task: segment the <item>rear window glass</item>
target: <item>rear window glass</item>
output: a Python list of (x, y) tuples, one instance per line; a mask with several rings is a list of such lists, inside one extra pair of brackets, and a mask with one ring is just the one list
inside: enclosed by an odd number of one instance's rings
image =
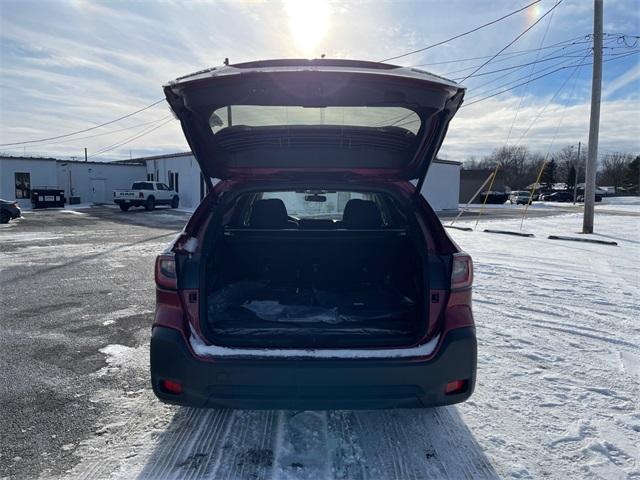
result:
[(364, 106), (350, 107), (319, 107), (281, 106), (263, 106), (236, 105), (217, 109), (211, 115), (209, 119), (210, 128), (214, 134), (232, 125), (242, 125), (255, 127), (262, 126), (326, 125), (360, 127), (386, 127), (393, 126), (403, 128), (415, 134), (419, 130), (421, 123), (419, 116), (411, 110), (400, 107), (368, 107)]
[(356, 199), (371, 200), (373, 195), (359, 192), (335, 191), (309, 191), (307, 192), (265, 192), (261, 194), (260, 199), (266, 199), (277, 198), (282, 200), (287, 210), (288, 214), (297, 218), (311, 218), (341, 220), (345, 206), (350, 199)]
[(134, 182), (132, 186), (132, 190), (153, 190), (153, 184), (149, 182)]
[(224, 222), (228, 225), (238, 227), (304, 229), (350, 228), (371, 229), (406, 226), (407, 221), (402, 209), (394, 198), (384, 193), (312, 189), (314, 190), (252, 192), (239, 197), (236, 204), (239, 208), (230, 214)]

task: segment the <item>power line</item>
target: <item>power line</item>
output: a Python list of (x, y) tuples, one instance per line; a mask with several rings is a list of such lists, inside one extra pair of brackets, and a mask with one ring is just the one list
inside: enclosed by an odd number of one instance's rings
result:
[[(567, 39), (541, 48), (518, 50), (504, 53), (502, 56), (520, 56), (539, 51), (554, 48), (560, 45), (565, 45), (565, 48), (574, 45), (591, 43), (592, 34), (588, 33)], [(408, 68), (420, 67), (462, 62), (474, 60), (480, 60), (489, 58), (493, 55), (488, 55), (482, 56), (450, 60), (426, 63), (411, 65)], [(621, 37), (640, 39), (640, 37), (619, 33), (605, 33), (604, 37), (618, 37), (615, 39), (608, 39), (609, 42), (616, 40), (620, 43)], [(510, 59), (504, 59), (503, 61), (507, 61)], [(610, 49), (614, 47), (606, 47)]]
[[(585, 47), (580, 45), (587, 45), (587, 49), (591, 49), (591, 41), (586, 40), (581, 42), (575, 42), (556, 48), (542, 57), (544, 59), (551, 57), (557, 54), (560, 55), (567, 56), (585, 51)], [(441, 75), (445, 76), (473, 69), (478, 67), (481, 65), (475, 65), (456, 70), (451, 71), (441, 74)], [(513, 56), (509, 58), (503, 58), (493, 61), (492, 64), (507, 62), (513, 60)], [(540, 58), (540, 51), (545, 48), (540, 49), (535, 49), (531, 50), (531, 53), (536, 53), (536, 60)], [(606, 47), (611, 50), (624, 48), (625, 47)], [(615, 42), (615, 39), (609, 39), (609, 43)], [(472, 75), (473, 77), (482, 75), (484, 74), (475, 74), (477, 75)], [(502, 57), (509, 55), (506, 52)], [(564, 51), (569, 48), (571, 50)]]
[(554, 60), (562, 59), (577, 58), (582, 58), (582, 55), (558, 55), (560, 56), (547, 57), (529, 62), (521, 64), (515, 65), (485, 72), (478, 73), (466, 79), (479, 77), (493, 74), (516, 69), (521, 69), (527, 66), (534, 66), (538, 64), (543, 63)]
[[(544, 59), (548, 59), (557, 53), (574, 46), (585, 44), (590, 45), (586, 48), (590, 49), (591, 41), (586, 41), (584, 42), (575, 42), (556, 49), (541, 58)], [(471, 66), (443, 73), (439, 73), (439, 75), (447, 77), (453, 74), (473, 69), (478, 67), (478, 65)], [(584, 51), (585, 47), (575, 49), (562, 54), (561, 57), (568, 57), (574, 54), (580, 53)], [(509, 58), (504, 58), (496, 60), (492, 63), (494, 64), (506, 62), (513, 60), (513, 57)], [(612, 50), (628, 49), (631, 47), (618, 47), (604, 46), (605, 49)], [(488, 74), (483, 72), (473, 75), (469, 78), (481, 76)], [(615, 43), (617, 39), (613, 39), (608, 40), (609, 44)], [(542, 49), (535, 49), (530, 51), (531, 53), (538, 52)], [(526, 63), (518, 66), (523, 66), (531, 65), (531, 63)], [(494, 70), (495, 73), (502, 70)], [(540, 57), (537, 54), (536, 60)], [(581, 57), (581, 55), (577, 55), (577, 57)], [(559, 56), (555, 58), (561, 58)]]
[[(536, 73), (552, 73), (559, 70), (554, 67), (563, 67), (559, 69), (570, 68), (576, 65), (580, 61), (571, 63), (572, 62), (561, 61), (540, 70)], [(476, 98), (490, 93), (512, 84), (528, 78), (528, 76), (523, 76), (514, 80), (510, 80), (495, 87), (477, 94), (466, 100), (472, 100)], [(501, 80), (503, 78), (496, 78), (475, 87), (477, 89), (481, 88)], [(609, 60), (613, 60), (627, 55), (628, 57), (629, 53), (625, 53), (621, 54), (613, 54), (609, 55)], [(518, 70), (514, 70), (513, 72), (507, 74), (506, 76), (510, 76)], [(591, 54), (591, 49), (589, 49), (587, 56)], [(636, 49), (633, 53), (640, 51)], [(545, 74), (538, 79), (546, 76)]]
[(40, 143), (46, 141), (59, 139), (94, 130), (117, 122), (135, 115), (151, 108), (165, 101), (163, 97), (162, 99), (135, 111), (107, 122), (88, 128), (69, 133), (56, 136), (33, 140), (0, 144), (0, 147), (4, 146), (21, 145), (35, 143)]
[(517, 41), (540, 22), (549, 14), (555, 10), (555, 8), (561, 4), (563, 0), (558, 0), (558, 2), (546, 12), (537, 20), (533, 24), (528, 27), (492, 57), (486, 61), (471, 73), (461, 80), (462, 83), (468, 78), (476, 73), (485, 66), (498, 56)]
[[(573, 64), (552, 71), (532, 79), (530, 75), (523, 76), (515, 80), (509, 81), (489, 90), (485, 93), (491, 92), (499, 89), (503, 87), (527, 78), (527, 81), (520, 83), (509, 88), (503, 91), (509, 91), (532, 82), (538, 79), (546, 76), (563, 69), (564, 68), (570, 68), (575, 66), (575, 63), (571, 63)], [(414, 120), (399, 124), (397, 123), (409, 117), (411, 115), (407, 115), (396, 121), (396, 126), (402, 126), (417, 122)], [(540, 74), (553, 68), (564, 64), (567, 62), (560, 62), (543, 69), (538, 72)], [(477, 102), (472, 102), (470, 103), (464, 103), (461, 108), (468, 106)], [(483, 86), (492, 83), (497, 80), (493, 80), (482, 85)], [(580, 57), (582, 62), (589, 54)], [(481, 94), (470, 98), (472, 99), (483, 95)], [(491, 96), (497, 95), (501, 92)], [(490, 98), (490, 96), (484, 98)]]
[(144, 131), (129, 137), (123, 140), (107, 146), (101, 149), (97, 152), (89, 156), (88, 158), (92, 158), (97, 156), (129, 143), (140, 138), (149, 134), (167, 124), (172, 120), (174, 116), (170, 115), (163, 118), (164, 121), (158, 125), (145, 129)]
[(474, 28), (470, 30), (447, 39), (427, 46), (420, 49), (409, 52), (382, 60), (379, 62), (385, 62), (401, 58), (430, 49), (475, 32), (514, 15), (540, 2), (542, 0), (536, 0), (531, 3), (521, 8), (494, 20)]
[[(507, 81), (488, 89), (475, 94), (465, 100), (472, 100), (479, 97), (496, 91), (502, 88), (529, 78), (528, 74), (512, 80)], [(575, 65), (575, 61), (568, 59), (547, 66), (538, 71), (537, 74), (549, 72), (557, 67), (567, 65), (570, 67)], [(495, 78), (474, 87), (474, 91), (495, 83), (517, 72), (519, 70), (515, 70), (502, 77)]]
[[(526, 55), (530, 53), (534, 53), (540, 50), (544, 50), (554, 48), (561, 45), (565, 45), (565, 48), (576, 44), (589, 43), (588, 35), (585, 36), (582, 35), (540, 48), (520, 50), (505, 53), (503, 56), (512, 56), (510, 57)], [(473, 57), (459, 59), (411, 65), (410, 68), (446, 64), (485, 59), (492, 57), (492, 55), (487, 55), (483, 56)], [(510, 59), (503, 59), (506, 61)]]
[[(521, 97), (513, 119), (508, 132), (507, 138), (505, 142), (505, 146), (507, 145), (511, 137), (512, 132), (515, 125), (521, 108), (524, 102), (526, 94), (528, 90), (528, 85), (527, 85)], [(540, 42), (540, 48), (543, 46), (553, 19), (554, 15), (553, 13), (549, 19), (548, 23), (542, 38)], [(529, 73), (529, 78), (532, 76), (535, 70), (537, 62), (539, 58), (541, 49), (536, 52), (536, 58), (534, 63), (532, 63), (530, 72)]]
[[(583, 58), (583, 55), (563, 55), (559, 56), (551, 57), (548, 58), (546, 57), (540, 60), (530, 62), (522, 64), (507, 67), (477, 74), (469, 78), (475, 78), (502, 72), (515, 69), (520, 69), (530, 65), (534, 67), (538, 64), (553, 60), (562, 59), (579, 58)], [(610, 54), (604, 56), (608, 57), (615, 57), (622, 54)]]
[[(474, 69), (481, 65), (478, 64), (454, 70), (439, 74), (443, 76), (447, 76), (458, 73)], [(541, 58), (548, 58), (552, 56), (561, 52), (567, 48), (573, 47), (581, 44), (577, 43), (574, 43), (554, 50)], [(514, 60), (514, 56), (509, 58), (498, 59), (491, 63), (495, 64), (507, 62)], [(573, 50), (568, 52), (561, 54), (566, 55), (573, 53)], [(478, 76), (484, 74), (475, 74), (477, 75), (472, 75), (472, 77)], [(531, 53), (537, 52), (534, 49)], [(582, 42), (586, 44), (591, 42)]]
[[(34, 145), (31, 145), (27, 148), (38, 148), (53, 145), (63, 144), (69, 142), (73, 142), (93, 138), (104, 136), (112, 135), (119, 132), (131, 130), (145, 126), (158, 123), (167, 117), (161, 118), (150, 121), (110, 131), (97, 134), (82, 136), (58, 141), (50, 142)], [(6, 148), (3, 150), (13, 150), (26, 148), (22, 146), (15, 146), (13, 147)]]
[[(522, 83), (520, 83), (514, 86), (493, 94), (474, 101), (469, 103), (463, 104), (461, 108), (467, 107), (480, 102), (514, 89), (518, 87), (532, 82), (545, 77), (562, 70), (576, 66), (575, 64), (566, 66), (560, 67), (552, 71), (539, 76)], [(603, 62), (607, 62), (615, 60), (639, 53), (640, 53), (640, 50), (639, 50), (624, 54), (620, 54)], [(586, 65), (590, 65), (593, 63), (583, 64)]]
[(579, 72), (581, 68), (584, 64), (584, 60), (589, 56), (585, 55), (582, 62), (580, 64), (576, 65), (574, 69), (561, 85), (556, 91), (552, 97), (548, 100), (544, 106), (533, 119), (525, 130), (520, 136), (515, 144), (517, 147), (529, 131), (538, 120), (543, 114), (549, 106), (561, 92), (572, 77), (572, 76), (577, 75), (573, 85), (572, 92), (574, 91), (579, 77)]

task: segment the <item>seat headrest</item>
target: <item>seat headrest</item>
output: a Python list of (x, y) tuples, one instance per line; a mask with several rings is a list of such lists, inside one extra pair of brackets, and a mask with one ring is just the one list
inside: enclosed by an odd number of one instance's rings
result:
[(382, 218), (380, 210), (376, 203), (370, 200), (354, 199), (350, 199), (346, 205), (343, 214), (343, 225), (347, 228), (373, 229), (382, 227)]
[(284, 202), (280, 199), (275, 198), (269, 199), (256, 200), (253, 204), (249, 223), (251, 227), (260, 228), (284, 228), (288, 226), (288, 214)]

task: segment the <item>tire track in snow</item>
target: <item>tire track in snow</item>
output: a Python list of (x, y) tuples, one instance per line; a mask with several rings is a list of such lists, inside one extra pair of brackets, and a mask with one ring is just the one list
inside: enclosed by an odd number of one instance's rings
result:
[(364, 454), (356, 430), (358, 419), (353, 411), (330, 411), (327, 413), (328, 433), (328, 444), (331, 450), (332, 475), (335, 480), (364, 480), (375, 477), (369, 477), (370, 467), (364, 460)]
[(277, 412), (270, 410), (259, 411), (243, 410), (234, 412), (232, 422), (221, 446), (220, 461), (216, 463), (216, 468), (211, 470), (207, 478), (224, 479), (265, 479), (271, 476), (273, 467), (273, 445), (277, 428)]
[(193, 480), (201, 479), (298, 480), (334, 479), (339, 480), (402, 480), (440, 478), (494, 478), (495, 474), (480, 448), (454, 409), (427, 409), (323, 412), (206, 410), (185, 408), (174, 409), (160, 405), (147, 393), (137, 400), (135, 421), (128, 423), (125, 429), (115, 428), (96, 438), (90, 455), (80, 467), (81, 478), (93, 479), (112, 478), (168, 479)]
[(163, 432), (156, 448), (140, 475), (140, 479), (175, 478), (185, 479), (196, 478), (203, 478), (207, 471), (207, 467), (220, 449), (220, 442), (224, 441), (226, 428), (231, 422), (232, 412), (228, 410), (205, 410), (182, 408), (176, 413), (171, 425)]
[[(586, 338), (597, 341), (598, 343), (602, 342), (625, 346), (635, 349), (637, 349), (637, 344), (611, 337), (610, 332), (587, 327), (585, 328), (579, 327), (575, 327), (575, 324), (569, 324), (565, 322), (542, 320), (538, 318), (534, 319), (530, 318), (518, 318), (517, 320), (520, 324), (525, 323), (543, 329), (551, 330)], [(503, 315), (507, 307), (496, 307), (483, 303), (482, 308), (477, 310), (488, 310)], [(588, 333), (581, 330), (587, 330), (594, 333)], [(481, 312), (475, 315), (481, 317)]]
[(331, 478), (331, 467), (328, 449), (327, 413), (323, 411), (283, 411), (279, 434), (280, 443), (276, 446), (277, 456), (274, 461), (273, 480), (286, 480), (293, 479), (310, 480)]
[[(181, 429), (179, 436), (172, 448), (165, 448), (161, 455), (159, 455), (161, 460), (155, 466), (157, 470), (157, 474), (148, 478), (168, 478), (168, 473), (177, 470), (189, 467), (192, 459), (195, 460), (200, 454), (197, 442), (202, 435), (204, 426), (210, 417), (210, 412), (205, 412), (192, 409), (186, 409), (185, 428)], [(177, 415), (181, 414), (183, 410), (180, 410)]]
[(495, 471), (477, 443), (453, 407), (441, 407), (433, 409), (417, 409), (370, 411), (357, 411), (352, 413), (357, 420), (354, 428), (356, 441), (363, 454), (363, 458), (369, 478), (396, 480), (453, 478), (458, 479), (468, 479), (497, 478)]

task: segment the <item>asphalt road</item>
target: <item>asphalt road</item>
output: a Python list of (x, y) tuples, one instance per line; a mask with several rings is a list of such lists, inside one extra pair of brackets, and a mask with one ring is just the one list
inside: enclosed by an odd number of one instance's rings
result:
[[(154, 258), (182, 227), (189, 214), (163, 209), (150, 212), (135, 210), (125, 213), (113, 208), (104, 207), (78, 210), (76, 214), (59, 211), (26, 212), (23, 219), (0, 226), (0, 381), (0, 404), (2, 408), (0, 419), (0, 477), (18, 478), (55, 477), (64, 473), (77, 462), (74, 452), (81, 441), (94, 433), (96, 421), (101, 416), (101, 404), (91, 401), (89, 394), (99, 389), (110, 389), (115, 381), (122, 387), (122, 379), (100, 372), (105, 366), (105, 355), (99, 350), (109, 344), (132, 346), (148, 341), (154, 303), (153, 266)], [(125, 379), (126, 388), (132, 391), (148, 387), (147, 377)]]
[[(183, 226), (189, 214), (163, 208), (152, 212), (137, 209), (124, 213), (112, 207), (96, 207), (71, 211), (59, 210), (27, 212), (22, 219), (0, 227), (0, 404), (2, 408), (0, 419), (0, 478), (60, 477), (80, 461), (78, 451), (84, 440), (105, 433), (106, 403), (95, 399), (107, 397), (117, 398), (150, 393), (145, 367), (124, 376), (107, 363), (109, 356), (100, 350), (109, 345), (137, 347), (148, 342), (154, 304), (153, 266), (154, 258)], [(520, 216), (520, 209), (488, 210), (487, 217)], [(565, 213), (560, 207), (557, 211), (534, 211), (534, 215)]]

